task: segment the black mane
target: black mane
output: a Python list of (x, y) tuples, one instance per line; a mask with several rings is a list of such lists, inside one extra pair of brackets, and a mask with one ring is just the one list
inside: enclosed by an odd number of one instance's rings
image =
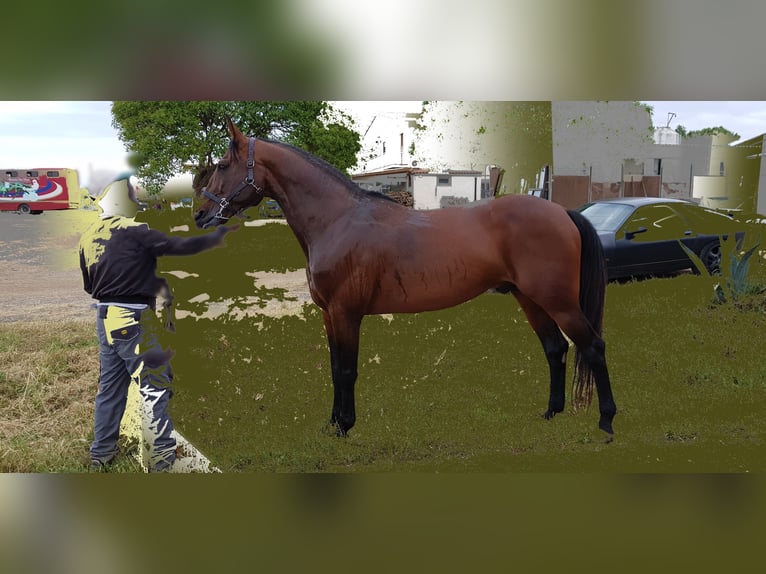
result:
[[(279, 141), (262, 138), (257, 138), (261, 141), (283, 147), (292, 151), (333, 178), (340, 183), (353, 195), (361, 199), (378, 199), (385, 200), (397, 203), (394, 199), (380, 192), (366, 190), (360, 187), (356, 184), (346, 175), (330, 163), (302, 149), (288, 143)], [(236, 153), (236, 146), (233, 140), (230, 144), (231, 149)]]

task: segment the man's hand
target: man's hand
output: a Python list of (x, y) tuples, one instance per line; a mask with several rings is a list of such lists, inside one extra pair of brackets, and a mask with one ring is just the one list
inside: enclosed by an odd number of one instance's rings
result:
[(216, 233), (220, 236), (218, 242), (213, 247), (224, 247), (225, 243), (224, 238), (227, 233), (233, 232), (239, 229), (240, 225), (241, 224), (237, 223), (227, 228), (224, 224), (217, 227), (214, 233)]

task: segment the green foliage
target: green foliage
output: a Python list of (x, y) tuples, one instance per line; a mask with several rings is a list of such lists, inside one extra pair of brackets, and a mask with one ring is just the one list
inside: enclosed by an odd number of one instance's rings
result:
[(640, 101), (633, 101), (634, 105), (639, 108), (643, 108), (646, 112), (649, 118), (649, 130), (650, 134), (654, 135), (654, 127), (652, 119), (654, 110), (653, 106), (644, 103)]
[(721, 135), (729, 135), (734, 141), (740, 138), (739, 134), (733, 132), (722, 126), (702, 128), (703, 129), (689, 131), (683, 126), (679, 124), (675, 130), (682, 138), (689, 138), (697, 136), (712, 135), (710, 136)]
[(721, 126), (711, 127), (705, 128), (698, 130), (694, 130), (689, 133), (688, 137), (691, 137), (699, 135), (726, 135), (730, 136), (734, 139), (739, 139), (739, 134), (731, 131), (726, 128)]
[(205, 101), (115, 101), (112, 105), (113, 124), (136, 163), (137, 174), (144, 182), (149, 192), (158, 192), (169, 178), (191, 165), (198, 174), (212, 165), (225, 153), (228, 142), (224, 120), (230, 116), (244, 133), (258, 137), (277, 139), (301, 147), (334, 165), (342, 171), (346, 171), (356, 163), (356, 155), (361, 147), (359, 134), (352, 129), (350, 118), (324, 101), (257, 101), (235, 102)]
[(757, 252), (759, 245), (755, 244), (745, 251), (739, 249), (738, 242), (732, 234), (724, 238), (720, 237), (721, 255), (720, 273), (711, 273), (699, 257), (690, 249), (679, 240), (679, 243), (694, 265), (699, 274), (707, 278), (711, 285), (714, 293), (714, 302), (719, 305), (729, 301), (736, 301), (743, 295), (762, 292), (764, 288), (750, 279), (750, 259)]

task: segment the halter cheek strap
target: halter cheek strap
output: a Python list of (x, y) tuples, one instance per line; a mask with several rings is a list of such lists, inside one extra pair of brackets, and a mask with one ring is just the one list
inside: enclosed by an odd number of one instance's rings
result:
[(224, 211), (237, 196), (245, 189), (249, 186), (253, 187), (258, 195), (263, 193), (263, 188), (256, 185), (254, 179), (254, 151), (255, 137), (250, 137), (248, 148), (247, 173), (246, 177), (239, 187), (226, 197), (219, 197), (211, 193), (205, 188), (202, 189), (202, 195), (220, 206), (215, 218), (228, 221), (229, 217), (223, 215)]

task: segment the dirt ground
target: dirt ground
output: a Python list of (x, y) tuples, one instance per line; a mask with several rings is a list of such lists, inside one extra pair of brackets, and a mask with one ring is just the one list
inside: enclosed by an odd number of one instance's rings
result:
[[(77, 253), (79, 237), (95, 216), (94, 212), (69, 211), (65, 212), (46, 212), (40, 215), (20, 215), (10, 212), (0, 212), (0, 294), (0, 323), (23, 321), (32, 322), (51, 321), (92, 320), (94, 311), (91, 306), (94, 301), (83, 289), (81, 273), (78, 266)], [(252, 273), (253, 278), (264, 288), (284, 288), (290, 301), (272, 302), (265, 308), (253, 307), (261, 314), (276, 316), (301, 313), (303, 303), (310, 301), (304, 269), (284, 274)], [(212, 318), (229, 310), (230, 301), (211, 302), (204, 317)], [(176, 317), (180, 318), (189, 313), (179, 310)], [(243, 317), (248, 312), (240, 312)]]
[(63, 221), (61, 214), (52, 212), (39, 215), (20, 215), (10, 212), (0, 212), (0, 322), (86, 320), (92, 319), (91, 298), (83, 289), (81, 276), (78, 268), (71, 263), (76, 259), (65, 255), (76, 253), (79, 232), (76, 228), (61, 225)]

